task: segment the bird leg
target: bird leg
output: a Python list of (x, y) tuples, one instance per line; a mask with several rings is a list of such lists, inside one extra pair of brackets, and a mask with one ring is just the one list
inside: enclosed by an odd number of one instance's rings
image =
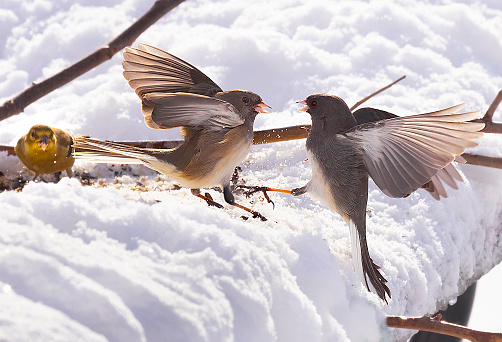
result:
[(286, 190), (272, 188), (261, 186), (254, 186), (238, 185), (237, 187), (241, 188), (242, 189), (249, 189), (246, 191), (244, 191), (244, 195), (248, 198), (255, 193), (261, 191), (263, 194), (268, 203), (272, 203), (272, 204), (275, 209), (275, 205), (268, 195), (267, 191), (276, 191), (289, 193), (291, 193)]
[[(259, 218), (263, 221), (268, 220), (262, 215), (260, 213), (246, 207), (235, 202), (233, 194), (231, 193), (230, 186), (224, 187), (224, 193), (225, 201), (230, 204), (234, 206), (244, 210), (248, 212), (255, 218)], [(206, 201), (209, 206), (214, 206), (221, 209), (225, 207), (222, 205), (214, 201), (212, 197), (209, 193), (201, 194), (199, 189), (190, 189), (193, 195), (202, 199)]]
[(292, 191), (283, 189), (273, 188), (262, 186), (254, 186), (238, 185), (237, 187), (245, 189), (249, 189), (250, 190), (244, 192), (244, 194), (248, 197), (257, 192), (261, 191), (266, 195), (267, 190), (268, 191), (281, 192), (283, 193), (292, 194)]
[(191, 189), (191, 191), (193, 195), (202, 199), (206, 201), (206, 203), (210, 206), (214, 206), (221, 209), (224, 207), (222, 205), (218, 203), (213, 200), (209, 193), (205, 193), (205, 195), (203, 195), (201, 194), (199, 189)]
[(244, 210), (250, 213), (253, 217), (254, 218), (259, 218), (263, 221), (267, 221), (267, 218), (260, 214), (260, 213), (253, 210), (237, 203), (233, 203), (232, 205), (239, 208)]
[(62, 172), (63, 171), (59, 171), (59, 172), (54, 173), (55, 179), (55, 183), (57, 183), (61, 180)]
[(226, 185), (223, 190), (224, 194), (225, 201), (229, 204), (244, 210), (252, 214), (253, 218), (259, 218), (263, 221), (267, 221), (267, 218), (266, 218), (258, 212), (255, 211), (251, 209), (237, 203), (235, 201), (234, 197), (230, 188), (230, 185)]
[(301, 187), (290, 190), (281, 189), (262, 186), (254, 186), (238, 185), (239, 188), (248, 189), (248, 190), (243, 193), (248, 197), (249, 197), (255, 193), (261, 191), (268, 202), (268, 203), (272, 203), (275, 208), (274, 202), (269, 198), (267, 191), (279, 192), (289, 194), (294, 196), (298, 196), (303, 194), (307, 192), (306, 186)]
[(241, 170), (243, 169), (239, 166), (236, 166), (232, 175), (231, 180), (231, 184), (233, 184), (235, 186), (237, 184), (239, 177), (239, 172), (243, 171)]

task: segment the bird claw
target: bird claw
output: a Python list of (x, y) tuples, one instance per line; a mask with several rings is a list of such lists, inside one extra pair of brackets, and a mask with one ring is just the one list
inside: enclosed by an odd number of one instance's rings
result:
[(304, 187), (296, 188), (292, 189), (290, 193), (291, 193), (291, 195), (295, 196), (299, 196), (305, 194), (307, 190), (306, 191), (306, 186), (302, 186)]
[(205, 200), (208, 205), (209, 206), (213, 206), (222, 209), (224, 208), (223, 205), (219, 204), (220, 203), (215, 202), (210, 194), (206, 192), (204, 195), (202, 195), (198, 196)]
[(246, 197), (248, 198), (252, 195), (258, 192), (262, 192), (264, 197), (267, 201), (267, 202), (272, 204), (274, 209), (275, 209), (275, 205), (273, 201), (270, 198), (267, 192), (271, 189), (269, 187), (259, 186), (254, 186), (238, 185), (237, 187), (241, 188), (242, 189), (247, 189), (249, 190), (243, 192)]
[(291, 195), (296, 196), (300, 195), (299, 191), (300, 189), (298, 188), (293, 189), (291, 191)]
[(243, 191), (243, 194), (248, 198), (255, 193), (261, 191), (266, 190), (266, 187), (254, 186), (241, 185), (237, 185), (236, 187), (242, 189), (248, 189), (247, 191)]
[(267, 218), (262, 215), (259, 212), (253, 211), (251, 213), (253, 216), (253, 218), (260, 218), (261, 221), (267, 221)]

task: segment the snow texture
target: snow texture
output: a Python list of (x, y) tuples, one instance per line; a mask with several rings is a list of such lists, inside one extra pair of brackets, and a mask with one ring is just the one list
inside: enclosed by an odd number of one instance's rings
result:
[[(98, 179), (89, 187), (74, 179), (63, 178), (59, 183), (31, 182), (20, 191), (0, 192), (0, 341), (406, 341), (413, 331), (386, 328), (385, 315), (425, 315), (444, 307), (501, 260), (502, 171), (476, 166), (458, 165), (466, 179), (458, 191), (448, 189), (449, 197), (438, 202), (421, 190), (404, 199), (389, 199), (370, 181), (368, 224), (368, 244), (374, 262), (381, 266), (393, 296), (387, 306), (373, 293), (368, 293), (352, 268), (349, 230), (342, 218), (309, 197), (271, 194), (275, 209), (261, 197), (237, 196), (237, 201), (261, 212), (269, 221), (240, 218), (247, 213), (227, 205), (223, 211), (209, 206), (167, 178), (141, 166), (117, 167), (77, 162), (74, 169), (77, 174), (88, 172)], [(298, 101), (315, 92), (340, 95), (349, 105), (405, 74), (407, 79), (369, 101), (367, 105), (402, 115), (429, 112), (467, 101), (466, 111), (486, 109), (502, 86), (502, 4), (499, 0), (363, 1), (291, 1), (191, 0), (183, 3), (140, 36), (137, 40), (168, 51), (198, 67), (224, 89), (244, 89), (256, 92), (273, 108), (270, 114), (259, 114), (254, 129), (276, 128), (311, 122), (307, 114), (296, 111)], [(105, 44), (145, 12), (154, 3), (137, 0), (79, 1), (4, 1), (0, 7), (0, 103), (12, 97), (32, 83), (44, 79)], [(122, 76), (121, 53), (109, 61), (26, 108), (24, 112), (0, 123), (0, 144), (13, 145), (34, 124), (41, 123), (102, 139), (119, 140), (163, 140), (180, 138), (178, 130), (152, 130), (143, 125), (139, 100)], [(291, 189), (306, 184), (311, 174), (303, 140), (255, 146), (242, 165), (241, 182)], [(4, 181), (29, 174), (15, 157), (1, 153), (0, 166)], [(502, 137), (486, 134), (470, 152), (501, 157)], [(208, 190), (217, 201), (224, 202), (220, 192)], [(500, 109), (494, 119), (502, 122)]]

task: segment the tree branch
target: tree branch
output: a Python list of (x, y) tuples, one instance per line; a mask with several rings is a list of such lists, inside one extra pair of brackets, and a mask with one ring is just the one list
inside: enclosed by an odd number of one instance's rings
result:
[(389, 88), (402, 80), (407, 76), (405, 75), (403, 75), (403, 76), (395, 81), (384, 87), (366, 97), (361, 100), (351, 107), (350, 109), (351, 113), (353, 111), (359, 106), (371, 98), (383, 91)]
[(263, 144), (283, 141), (294, 140), (298, 139), (307, 138), (309, 132), (311, 128), (311, 125), (300, 125), (298, 126), (294, 126), (276, 129), (272, 129), (257, 131), (254, 132), (253, 144)]
[(7, 151), (7, 155), (11, 155), (15, 156), (16, 154), (14, 150), (14, 147), (10, 146), (0, 145), (0, 152), (3, 151)]
[(491, 157), (482, 155), (478, 155), (474, 154), (465, 153), (461, 155), (466, 159), (468, 165), (469, 164), (482, 166), (502, 169), (502, 158), (496, 157)]
[[(254, 139), (253, 144), (262, 144), (307, 138), (311, 125), (306, 125), (308, 124), (274, 129), (263, 130), (254, 132)], [(472, 121), (477, 122), (485, 122), (486, 126), (482, 131), (486, 133), (502, 133), (502, 124), (484, 120), (491, 120), (495, 111), (502, 100), (502, 89), (495, 98), (490, 106), (483, 119), (477, 119)], [(474, 154), (464, 153), (463, 156), (469, 164), (502, 169), (502, 158), (484, 156)], [(170, 141), (145, 141), (119, 142), (121, 143), (137, 147), (146, 148), (173, 148), (180, 145), (183, 142), (180, 140), (174, 140)], [(385, 87), (368, 96), (354, 105), (352, 109), (363, 103), (369, 99), (403, 79), (404, 76)], [(0, 151), (7, 151), (8, 155), (15, 155), (14, 148), (9, 146), (4, 146), (0, 145)]]
[(495, 123), (491, 121), (485, 121), (484, 117), (483, 119), (481, 119), (471, 120), (474, 122), (483, 122), (485, 123), (485, 127), (481, 131), (485, 133), (502, 133), (502, 124), (500, 123)]
[(22, 92), (13, 98), (3, 103), (0, 107), (0, 121), (22, 112), (27, 106), (46, 95), (108, 60), (119, 51), (133, 43), (137, 37), (164, 15), (185, 0), (157, 0), (150, 9), (146, 13), (127, 29), (114, 39), (81, 60), (39, 83), (34, 83)]
[(498, 106), (502, 100), (502, 90), (500, 90), (485, 114), (482, 120), (486, 122), (492, 122), (492, 119), (495, 112)]
[(492, 333), (474, 330), (463, 326), (442, 321), (441, 322), (442, 315), (438, 314), (437, 316), (429, 317), (424, 316), (422, 317), (411, 317), (387, 316), (386, 322), (388, 327), (418, 330), (427, 331), (465, 339), (475, 342), (502, 342), (502, 333)]

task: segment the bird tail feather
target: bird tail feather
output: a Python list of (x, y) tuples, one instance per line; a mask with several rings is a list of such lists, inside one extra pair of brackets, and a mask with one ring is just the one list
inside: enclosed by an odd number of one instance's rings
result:
[(371, 291), (367, 280), (366, 274), (368, 276), (371, 284), (380, 298), (387, 303), (386, 295), (391, 296), (390, 290), (386, 284), (387, 280), (382, 275), (379, 270), (380, 266), (374, 264), (369, 254), (366, 238), (366, 234), (360, 234), (358, 228), (352, 219), (349, 224), (351, 239), (352, 254), (354, 266), (356, 272), (365, 284), (368, 290)]
[(155, 161), (154, 157), (147, 154), (142, 149), (124, 144), (105, 141), (83, 136), (74, 137), (73, 148), (74, 149), (73, 156), (77, 159), (82, 159), (96, 163), (137, 164), (142, 164), (147, 165)]
[(352, 260), (354, 269), (356, 273), (359, 277), (362, 282), (367, 282), (363, 271), (363, 265), (361, 253), (361, 248), (359, 234), (355, 225), (354, 221), (350, 220), (349, 225), (351, 241)]

